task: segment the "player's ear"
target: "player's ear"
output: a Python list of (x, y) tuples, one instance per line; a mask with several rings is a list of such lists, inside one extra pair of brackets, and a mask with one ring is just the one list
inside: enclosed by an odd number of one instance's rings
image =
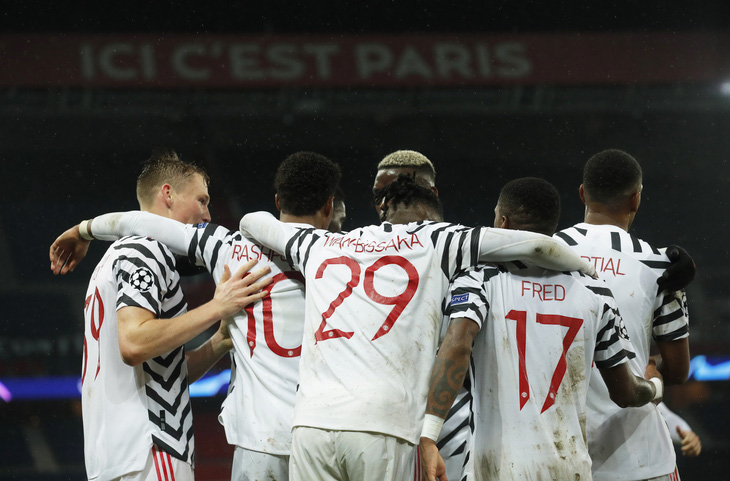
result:
[(435, 186), (431, 186), (430, 189), (437, 197), (439, 193), (437, 187)]
[(174, 191), (173, 187), (169, 184), (166, 183), (161, 186), (159, 193), (167, 208), (171, 207), (173, 203), (173, 197)]
[(633, 194), (630, 199), (630, 206), (631, 212), (637, 212), (639, 208), (641, 201), (641, 190), (639, 190), (639, 191)]
[(280, 203), (278, 195), (278, 194), (279, 193), (275, 194), (275, 204), (278, 211), (281, 211)]
[(333, 212), (333, 208), (334, 196), (330, 196), (322, 207), (322, 212), (323, 216), (331, 219), (332, 214)]
[(504, 216), (501, 216), (501, 222), (499, 227), (503, 229), (509, 229), (510, 227), (510, 223), (509, 218), (510, 217), (502, 215)]
[(586, 202), (585, 197), (583, 184), (581, 184), (579, 188), (579, 194), (581, 201), (585, 204)]

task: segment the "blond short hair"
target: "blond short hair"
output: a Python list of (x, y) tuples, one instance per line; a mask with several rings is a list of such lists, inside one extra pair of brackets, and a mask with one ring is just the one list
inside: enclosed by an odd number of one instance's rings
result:
[(154, 153), (144, 164), (142, 171), (138, 177), (136, 189), (137, 196), (140, 206), (148, 206), (153, 202), (158, 188), (167, 183), (176, 189), (180, 189), (195, 174), (201, 175), (206, 185), (209, 185), (210, 178), (203, 168), (192, 163), (182, 161), (174, 150), (163, 150)]
[(382, 159), (378, 165), (378, 170), (390, 168), (413, 168), (420, 172), (429, 174), (435, 179), (435, 169), (433, 163), (424, 155), (416, 151), (410, 150), (398, 150), (388, 155)]

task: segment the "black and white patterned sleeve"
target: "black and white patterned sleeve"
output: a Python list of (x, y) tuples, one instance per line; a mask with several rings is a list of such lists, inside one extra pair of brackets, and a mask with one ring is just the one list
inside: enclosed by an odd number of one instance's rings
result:
[(652, 334), (655, 341), (659, 342), (672, 341), (688, 337), (689, 335), (689, 317), (685, 290), (670, 292), (665, 291), (659, 295), (659, 305), (654, 312), (654, 317), (652, 325)]
[(197, 265), (204, 265), (209, 272), (213, 273), (220, 262), (226, 262), (220, 256), (221, 249), (224, 245), (229, 244), (242, 237), (239, 232), (233, 232), (226, 228), (216, 224), (208, 223), (195, 226), (185, 226), (185, 237), (187, 248), (186, 254), (190, 261)]
[(482, 236), (485, 229), (480, 227), (472, 228), (450, 223), (433, 223), (429, 225), (431, 242), (440, 254), (441, 269), (444, 275), (450, 279), (468, 268), (477, 266), (479, 262), (479, 247)]
[(479, 266), (481, 267), (467, 270), (457, 276), (452, 283), (450, 287), (448, 296), (446, 300), (445, 316), (450, 321), (459, 318), (467, 318), (473, 320), (481, 327), (486, 319), (489, 309), (489, 305), (485, 288), (485, 284), (494, 274), (498, 272), (497, 268), (492, 266)]
[(634, 349), (629, 340), (629, 336), (611, 291), (605, 284), (599, 281), (593, 281), (587, 286), (590, 290), (597, 294), (600, 312), (594, 356), (595, 365), (600, 369), (604, 369), (614, 367), (635, 357)]
[(117, 283), (117, 310), (128, 306), (139, 307), (154, 313), (156, 317), (160, 317), (162, 313), (162, 299), (174, 293), (168, 292), (170, 288), (179, 289), (179, 284), (172, 282), (175, 263), (171, 253), (159, 243), (150, 239), (139, 237), (127, 237), (112, 247), (118, 252), (114, 267)]
[(267, 212), (256, 212), (247, 214), (241, 219), (239, 227), (242, 234), (259, 242), (265, 246), (285, 256), (290, 265), (294, 269), (304, 272), (312, 246), (320, 237), (323, 231), (318, 231), (313, 228), (304, 228), (282, 222)]

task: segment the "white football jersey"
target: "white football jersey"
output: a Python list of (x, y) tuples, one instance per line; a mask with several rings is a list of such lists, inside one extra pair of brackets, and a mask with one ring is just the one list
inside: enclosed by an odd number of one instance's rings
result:
[(243, 264), (252, 259), (259, 259), (254, 269), (270, 267), (273, 280), (266, 289), (270, 295), (234, 316), (230, 331), (234, 346), (232, 353), (233, 364), (230, 387), (219, 418), (225, 429), (228, 442), (246, 449), (279, 455), (290, 455), (292, 419), (297, 385), (303, 332), (305, 297), (303, 276), (289, 267), (284, 257), (245, 238), (241, 234), (213, 224), (198, 228), (185, 226), (188, 253), (199, 263), (203, 263), (216, 280), (222, 276), (224, 265), (228, 265), (233, 273)]
[(195, 264), (205, 266), (216, 281), (220, 279), (226, 264), (234, 274), (241, 265), (253, 259), (259, 260), (254, 269), (270, 267), (273, 282), (267, 286), (270, 296), (249, 306), (234, 316), (229, 328), (234, 347), (232, 354), (233, 365), (228, 395), (224, 401), (219, 419), (223, 425), (229, 443), (250, 450), (279, 455), (290, 455), (292, 419), (297, 386), (304, 317), (304, 280), (301, 274), (293, 270), (282, 256), (245, 238), (239, 233), (214, 224), (188, 225), (142, 212), (121, 213), (120, 221), (110, 222), (115, 214), (97, 217), (93, 222), (94, 235), (100, 238), (134, 232), (151, 236), (168, 246), (173, 253), (187, 256)]
[(172, 456), (192, 464), (194, 453), (192, 416), (188, 388), (187, 366), (183, 346), (133, 367), (122, 362), (118, 341), (117, 310), (129, 306), (139, 307), (152, 312), (159, 318), (173, 318), (186, 312), (186, 304), (172, 254), (162, 245), (150, 239), (139, 237), (127, 237), (113, 243), (95, 269), (88, 287), (84, 307), (84, 354), (82, 364), (82, 405), (85, 448), (85, 460), (88, 478), (92, 480), (113, 479), (143, 469), (153, 443)]
[[(295, 408), (294, 425), (336, 430), (376, 432), (400, 438), (416, 444), (420, 435), (426, 400), (427, 383), (434, 360), (442, 319), (441, 302), (452, 276), (467, 266), (476, 264), (483, 229), (431, 222), (394, 225), (389, 223), (357, 229), (345, 234), (334, 234), (321, 230), (297, 228), (263, 215), (272, 227), (286, 232), (281, 240), (285, 256), (294, 268), (303, 273), (307, 283), (305, 326), (300, 371), (300, 384)], [(264, 231), (269, 227), (257, 221), (256, 225)]]
[[(664, 253), (616, 226), (580, 223), (557, 233), (555, 237), (561, 239), (577, 253), (594, 264), (599, 274), (611, 289), (624, 319), (636, 356), (630, 364), (635, 374), (643, 376), (649, 358), (651, 341), (670, 341), (688, 337), (688, 317), (684, 292), (658, 292), (656, 280), (671, 263)], [(667, 428), (656, 406), (650, 403), (638, 408), (621, 409), (610, 400), (606, 386), (600, 376), (593, 375), (588, 400), (588, 441), (593, 464), (593, 476), (596, 481), (615, 481), (643, 479), (669, 474), (675, 470), (675, 454)]]
[(465, 472), (468, 480), (592, 479), (586, 437), (586, 397), (592, 362), (601, 367), (611, 368), (634, 356), (610, 291), (603, 283), (582, 275), (556, 272), (512, 262), (508, 265), (489, 265), (464, 273), (453, 283), (450, 306), (447, 311), (451, 319), (467, 317), (481, 326), (474, 343), (471, 373), (474, 390), (474, 432)]

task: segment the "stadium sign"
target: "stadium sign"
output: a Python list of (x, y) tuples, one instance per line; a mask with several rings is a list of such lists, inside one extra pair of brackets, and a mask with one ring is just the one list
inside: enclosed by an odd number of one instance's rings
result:
[(730, 44), (730, 35), (692, 34), (575, 34), (515, 35), (302, 36), (136, 35), (0, 35), (0, 86), (48, 87), (52, 86), (140, 88), (260, 88), (298, 86), (319, 87), (439, 87), (554, 84), (561, 85), (589, 85), (725, 81), (729, 59), (722, 54)]

